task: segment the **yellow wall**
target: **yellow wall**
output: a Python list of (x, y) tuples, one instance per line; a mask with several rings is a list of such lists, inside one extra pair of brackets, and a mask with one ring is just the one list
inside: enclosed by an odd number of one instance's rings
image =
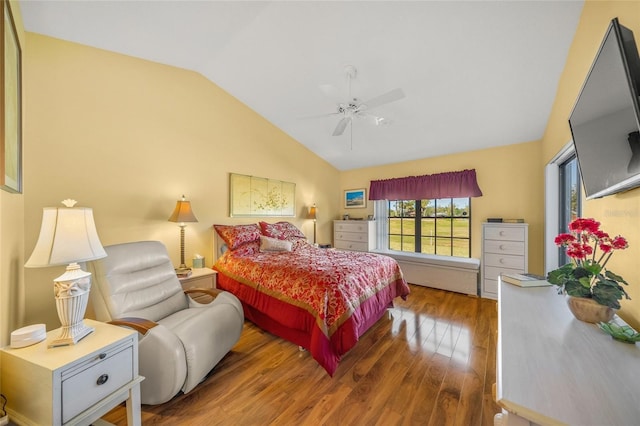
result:
[[(0, 192), (0, 344), (7, 344), (10, 330), (28, 323), (45, 322), (49, 328), (60, 326), (54, 308), (51, 280), (61, 271), (55, 268), (25, 270), (21, 267), (35, 244), (43, 206), (55, 206), (64, 198), (76, 198), (81, 205), (93, 207), (99, 234), (104, 244), (145, 239), (163, 240), (176, 263), (178, 259), (178, 228), (167, 220), (179, 196), (183, 193), (190, 199), (199, 222), (186, 227), (187, 259), (197, 252), (205, 255), (211, 265), (211, 224), (249, 222), (228, 218), (228, 173), (233, 172), (295, 182), (298, 216), (294, 221), (310, 237), (313, 231), (311, 222), (302, 219), (304, 207), (316, 202), (319, 208), (318, 241), (331, 241), (331, 221), (345, 213), (363, 217), (374, 212), (370, 202), (366, 209), (342, 209), (342, 190), (368, 187), (370, 180), (475, 168), (484, 197), (472, 199), (472, 256), (480, 257), (481, 224), (488, 216), (523, 218), (530, 224), (530, 272), (543, 272), (543, 166), (571, 138), (566, 120), (610, 19), (616, 16), (640, 38), (640, 2), (587, 1), (564, 71), (543, 140), (485, 150), (350, 171), (340, 173), (205, 78), (196, 73), (33, 34), (24, 35), (18, 18), (24, 58), (24, 196)], [(623, 316), (637, 327), (640, 323), (640, 276), (638, 266), (640, 231), (638, 224), (640, 189), (628, 193), (585, 203), (586, 214), (600, 219), (608, 232), (627, 236), (632, 248), (612, 259), (611, 267), (630, 281), (633, 301), (624, 304)]]
[[(478, 183), (483, 193), (482, 197), (473, 198), (471, 202), (472, 226), (472, 257), (481, 258), (481, 225), (488, 217), (523, 218), (529, 225), (529, 270), (534, 273), (543, 273), (543, 170), (541, 166), (540, 141), (531, 142), (407, 162), (343, 172), (341, 178), (341, 184), (344, 189), (368, 187), (371, 180), (430, 174), (468, 169), (476, 169)], [(354, 216), (365, 216), (373, 213), (373, 204), (369, 202), (366, 209), (348, 209), (341, 212)]]
[[(336, 212), (340, 201), (338, 171), (198, 73), (159, 64), (34, 34), (27, 33), (29, 48), (25, 55), (25, 78), (30, 82), (25, 94), (28, 123), (25, 130), (25, 153), (29, 161), (25, 170), (25, 252), (29, 256), (38, 236), (43, 206), (58, 206), (62, 199), (78, 199), (79, 205), (92, 207), (99, 235), (104, 245), (137, 240), (156, 239), (165, 243), (176, 266), (179, 262), (179, 227), (167, 220), (182, 193), (190, 200), (198, 222), (186, 226), (186, 260), (189, 265), (194, 253), (205, 255), (207, 267), (212, 264), (213, 223), (253, 223), (265, 218), (236, 220), (228, 217), (228, 173), (241, 173), (296, 183), (297, 218), (291, 219), (312, 239), (313, 222), (303, 219), (307, 207), (314, 203), (319, 206), (318, 239), (330, 241), (331, 223), (327, 212)], [(52, 280), (62, 272), (60, 268), (26, 269), (26, 323), (45, 322), (50, 329), (59, 326), (53, 299)]]
[[(640, 44), (640, 1), (588, 1), (587, 0), (570, 50), (549, 121), (542, 143), (544, 163), (548, 162), (561, 147), (571, 139), (570, 130), (567, 121), (576, 98), (588, 72), (610, 22), (612, 18), (618, 17), (621, 24), (629, 28), (634, 32), (636, 43)], [(620, 315), (636, 329), (640, 329), (640, 244), (640, 188), (625, 193), (585, 202), (583, 216), (595, 218), (601, 222), (604, 230), (612, 235), (623, 235), (629, 240), (630, 248), (624, 252), (616, 253), (608, 265), (612, 270), (625, 278), (630, 284), (627, 290), (632, 297), (632, 301), (622, 301), (623, 308)]]
[[(21, 194), (15, 194), (0, 190), (0, 323), (0, 346), (4, 346), (9, 343), (11, 331), (23, 325), (24, 315), (24, 205), (25, 197)], [(10, 4), (18, 32), (18, 37), (23, 48), (25, 44), (25, 36), (19, 7), (17, 3), (12, 1)], [(28, 84), (23, 81), (23, 89)]]

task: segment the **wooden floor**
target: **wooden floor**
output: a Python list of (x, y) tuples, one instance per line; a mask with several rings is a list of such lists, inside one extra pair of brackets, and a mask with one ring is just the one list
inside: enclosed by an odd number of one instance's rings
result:
[[(344, 356), (332, 379), (307, 353), (299, 351), (297, 346), (267, 333), (247, 321), (241, 339), (233, 349), (216, 367), (211, 375), (193, 391), (186, 395), (180, 395), (160, 406), (142, 406), (142, 424), (147, 425), (271, 425), (493, 425), (493, 415), (500, 411), (492, 399), (491, 389), (495, 379), (495, 354), (497, 331), (497, 314), (495, 301), (412, 285), (408, 301), (397, 299), (395, 308), (363, 335), (357, 345)], [(125, 425), (125, 408), (121, 406), (103, 418), (118, 425)]]

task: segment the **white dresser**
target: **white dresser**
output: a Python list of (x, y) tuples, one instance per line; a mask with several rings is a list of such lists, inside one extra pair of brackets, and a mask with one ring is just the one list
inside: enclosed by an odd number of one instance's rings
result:
[(640, 424), (638, 397), (640, 393), (640, 345), (615, 341), (596, 326), (573, 318), (564, 296), (558, 295), (556, 286), (524, 288), (501, 282), (498, 306), (498, 333), (496, 379), (496, 401), (503, 409), (503, 413), (498, 415), (494, 424), (505, 426), (559, 425), (616, 425), (627, 426)]
[(334, 247), (338, 249), (360, 251), (370, 251), (376, 249), (376, 244), (375, 221), (338, 220), (334, 220)]
[(501, 273), (528, 273), (528, 224), (524, 223), (513, 224), (509, 223), (483, 223), (482, 244), (482, 264), (481, 297), (498, 299), (498, 279)]

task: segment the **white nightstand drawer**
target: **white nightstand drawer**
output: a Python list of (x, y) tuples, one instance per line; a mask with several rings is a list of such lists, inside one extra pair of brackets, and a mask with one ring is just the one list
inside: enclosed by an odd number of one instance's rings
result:
[(133, 368), (133, 346), (119, 346), (102, 351), (98, 356), (83, 363), (86, 368), (82, 369), (74, 368), (74, 374), (65, 378), (63, 372), (62, 389), (62, 422), (65, 423), (72, 419), (90, 406), (96, 403), (134, 379)]
[(497, 226), (495, 227), (487, 227), (485, 230), (485, 234), (484, 236), (485, 240), (492, 240), (515, 241), (525, 241), (525, 229), (520, 227), (505, 227)]
[(368, 251), (368, 246), (367, 242), (354, 242), (350, 241), (334, 240), (335, 248), (338, 249), (348, 250), (361, 251)]
[(485, 253), (496, 253), (501, 254), (520, 255), (524, 255), (525, 249), (524, 242), (520, 241), (507, 241), (489, 240), (485, 240), (484, 245), (484, 249)]
[(483, 261), (484, 261), (486, 267), (494, 266), (497, 267), (502, 268), (519, 269), (524, 270), (525, 266), (525, 260), (524, 256), (506, 255), (490, 253), (485, 253)]

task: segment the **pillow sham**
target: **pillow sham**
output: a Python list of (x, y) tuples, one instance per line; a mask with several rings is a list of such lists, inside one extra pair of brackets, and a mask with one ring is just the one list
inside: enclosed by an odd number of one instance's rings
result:
[(290, 240), (292, 241), (301, 238), (306, 239), (306, 237), (296, 226), (289, 222), (283, 221), (272, 224), (260, 221), (259, 223), (262, 234), (268, 237), (275, 238), (282, 240)]
[(243, 245), (244, 244), (255, 241), (259, 241), (261, 233), (257, 224), (252, 224), (248, 225), (213, 225), (216, 231), (225, 242), (230, 250), (234, 250)]
[(288, 251), (292, 251), (293, 243), (290, 241), (273, 238), (262, 235), (260, 238), (260, 252), (273, 252)]
[(257, 241), (252, 241), (248, 243), (243, 244), (234, 250), (229, 250), (229, 253), (235, 256), (250, 256), (259, 252), (260, 250), (260, 244), (259, 240), (255, 240)]

